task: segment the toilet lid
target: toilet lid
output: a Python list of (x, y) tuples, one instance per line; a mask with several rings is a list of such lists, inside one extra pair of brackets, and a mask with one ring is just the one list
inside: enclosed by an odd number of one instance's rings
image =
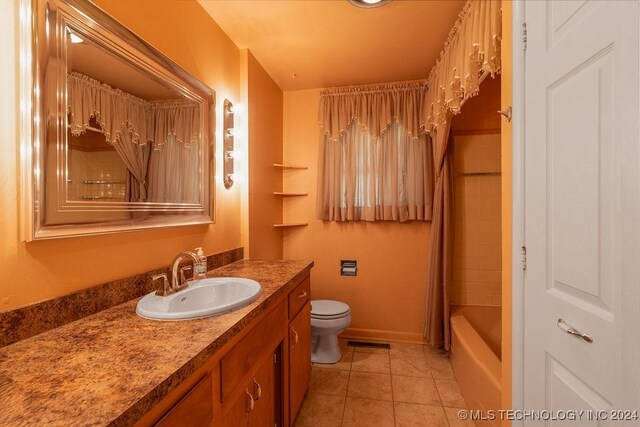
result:
[(348, 305), (344, 303), (339, 301), (329, 300), (311, 300), (311, 313), (312, 317), (332, 317), (347, 313), (351, 310)]

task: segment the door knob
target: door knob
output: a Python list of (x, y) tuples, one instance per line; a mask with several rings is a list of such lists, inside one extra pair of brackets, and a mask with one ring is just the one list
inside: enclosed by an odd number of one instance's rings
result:
[(591, 336), (587, 334), (581, 332), (571, 327), (561, 318), (559, 318), (557, 322), (557, 326), (564, 332), (581, 338), (585, 341), (589, 343), (593, 343), (593, 340)]

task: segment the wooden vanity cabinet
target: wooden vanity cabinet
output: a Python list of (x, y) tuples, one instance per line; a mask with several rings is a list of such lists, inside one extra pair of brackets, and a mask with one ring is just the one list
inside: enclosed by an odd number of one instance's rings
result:
[(306, 277), (288, 296), (289, 308), (289, 394), (289, 415), (290, 425), (294, 422), (309, 386), (311, 378), (311, 327), (310, 278)]
[(307, 302), (289, 325), (289, 341), (290, 345), (289, 356), (289, 389), (290, 417), (292, 425), (299, 410), (311, 380), (311, 321), (310, 317), (311, 309), (310, 302)]
[(265, 360), (258, 369), (256, 375), (241, 387), (242, 391), (234, 400), (228, 404), (229, 408), (227, 413), (223, 415), (221, 425), (225, 427), (243, 427), (247, 426), (264, 427), (281, 426), (280, 415), (282, 409), (278, 406), (281, 401), (277, 396), (282, 392), (276, 379), (282, 375), (278, 362), (280, 349), (273, 353), (273, 357)]
[(159, 420), (156, 426), (161, 427), (171, 427), (175, 426), (190, 427), (197, 427), (211, 425), (213, 418), (213, 391), (211, 374), (201, 380)]
[(288, 293), (282, 296), (247, 325), (209, 360), (180, 384), (167, 396), (136, 423), (137, 427), (154, 425), (162, 427), (181, 426), (268, 427), (292, 426), (310, 384), (311, 372), (311, 358), (310, 279), (307, 275)]

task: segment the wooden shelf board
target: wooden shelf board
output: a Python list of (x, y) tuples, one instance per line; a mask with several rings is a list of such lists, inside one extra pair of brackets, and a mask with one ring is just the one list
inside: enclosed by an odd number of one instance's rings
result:
[(292, 169), (305, 170), (309, 168), (307, 166), (295, 165), (275, 164), (272, 165), (275, 167), (285, 169)]
[(308, 194), (309, 193), (304, 193), (286, 192), (274, 192), (273, 194), (277, 196), (282, 196), (286, 197), (295, 196), (307, 196)]
[(308, 226), (308, 223), (291, 223), (287, 224), (275, 224), (272, 226), (278, 228), (289, 227), (293, 227)]

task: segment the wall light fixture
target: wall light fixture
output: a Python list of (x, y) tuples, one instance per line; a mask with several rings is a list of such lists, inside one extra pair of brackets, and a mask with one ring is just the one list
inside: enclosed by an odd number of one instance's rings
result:
[(347, 0), (348, 2), (357, 7), (364, 8), (374, 8), (382, 6), (390, 2), (392, 0)]
[(237, 110), (231, 101), (225, 98), (224, 103), (223, 137), (223, 167), (224, 185), (226, 189), (230, 189), (234, 183), (234, 160), (235, 156), (234, 149), (234, 137), (235, 133), (234, 126), (234, 115), (237, 114)]

